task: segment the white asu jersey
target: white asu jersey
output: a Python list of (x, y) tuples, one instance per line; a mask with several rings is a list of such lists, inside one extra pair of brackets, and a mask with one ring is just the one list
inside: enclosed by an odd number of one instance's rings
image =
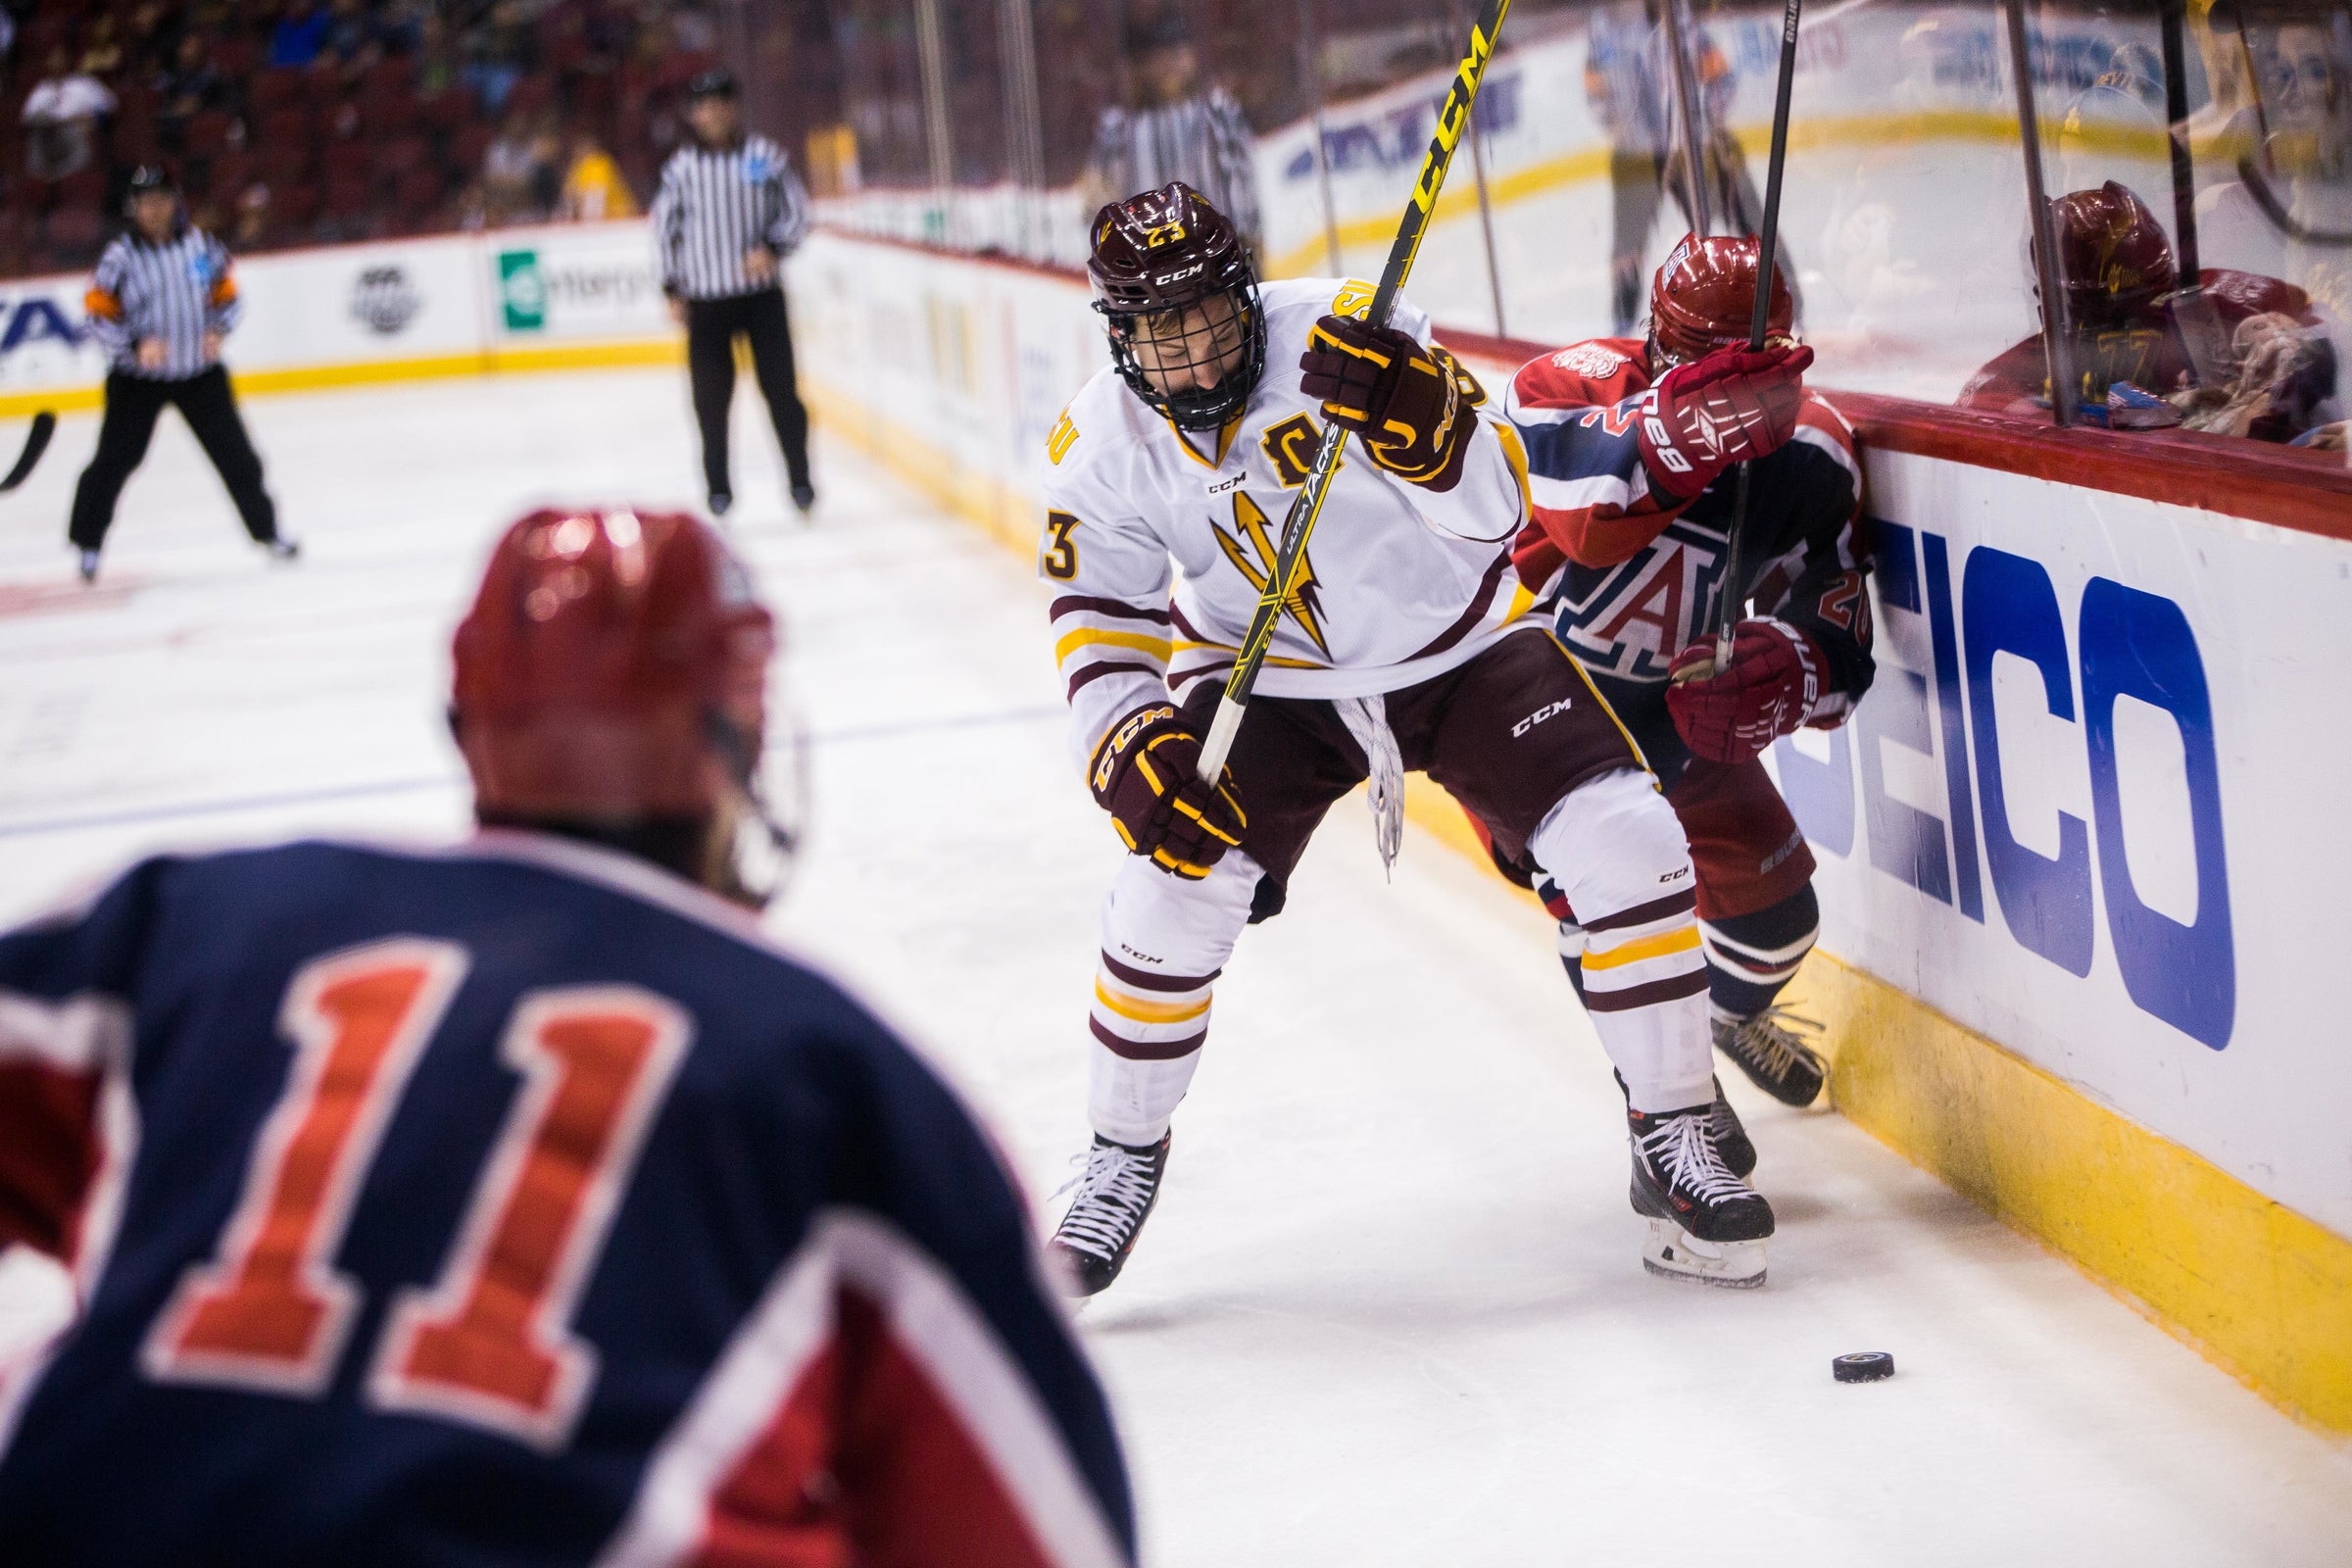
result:
[[(1049, 509), (1039, 554), (1039, 573), (1059, 589), (1051, 612), (1081, 768), (1119, 717), (1229, 675), (1278, 550), (1283, 523), (1324, 434), (1319, 402), (1301, 393), (1298, 361), (1320, 317), (1361, 311), (1374, 291), (1360, 280), (1294, 279), (1260, 286), (1266, 330), (1265, 372), (1242, 413), (1217, 432), (1187, 435), (1138, 398), (1112, 368), (1100, 371), (1067, 407), (1048, 439), (1043, 486)], [(1458, 484), (1439, 494), (1379, 467), (1362, 446), (1351, 442), (1332, 482), (1298, 589), (1287, 605), (1255, 690), (1270, 697), (1370, 697), (1427, 680), (1469, 661), (1512, 627), (1533, 603), (1509, 564), (1513, 537), (1528, 515), (1525, 452), (1510, 425), (1481, 410)], [(1399, 298), (1391, 324), (1428, 343), (1428, 316)]]

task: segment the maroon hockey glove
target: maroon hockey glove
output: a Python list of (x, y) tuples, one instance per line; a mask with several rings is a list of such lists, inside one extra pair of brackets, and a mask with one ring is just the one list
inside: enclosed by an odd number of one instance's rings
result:
[[(1778, 737), (1793, 732), (1817, 711), (1824, 695), (1825, 658), (1807, 635), (1777, 619), (1759, 618), (1740, 621), (1735, 629), (1733, 661), (1728, 670), (1667, 686), (1666, 701), (1675, 728), (1695, 756), (1718, 762), (1737, 763), (1753, 760)], [(1712, 660), (1712, 643), (1688, 647), (1670, 665), (1670, 676)]]
[(1299, 360), (1302, 393), (1320, 400), (1327, 418), (1362, 437), (1374, 464), (1409, 481), (1443, 493), (1457, 484), (1469, 440), (1476, 427), (1475, 404), (1483, 399), (1476, 383), (1444, 349), (1425, 347), (1407, 333), (1391, 328), (1375, 328), (1349, 318), (1327, 314), (1309, 330), (1307, 350)]
[(1802, 394), (1801, 376), (1814, 358), (1809, 346), (1779, 346), (1753, 354), (1740, 349), (1723, 349), (1669, 370), (1652, 390), (1653, 403), (1639, 425), (1639, 449), (1652, 486), (1681, 502), (1692, 499), (1732, 464), (1765, 457), (1785, 444), (1794, 432)]
[(1092, 792), (1132, 853), (1150, 858), (1158, 866), (1184, 879), (1200, 880), (1230, 848), (1239, 847), (1248, 820), (1227, 773), (1214, 792), (1197, 777), (1201, 743), (1200, 735), (1172, 706), (1158, 705), (1134, 711), (1114, 726), (1098, 751), (1088, 778)]

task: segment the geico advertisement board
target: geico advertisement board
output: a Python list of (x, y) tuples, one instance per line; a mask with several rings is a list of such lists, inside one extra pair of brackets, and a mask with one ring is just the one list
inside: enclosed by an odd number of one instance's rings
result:
[(2352, 1236), (2352, 1064), (2329, 979), (2343, 962), (2325, 898), (2352, 880), (2352, 827), (2341, 807), (2352, 746), (2341, 729), (2341, 670), (2352, 663), (2352, 545), (2282, 528), (1905, 454), (1868, 455), (1878, 553), (1879, 677), (1847, 728), (1779, 743), (1771, 762), (1820, 860), (1825, 946), (2336, 1232)]

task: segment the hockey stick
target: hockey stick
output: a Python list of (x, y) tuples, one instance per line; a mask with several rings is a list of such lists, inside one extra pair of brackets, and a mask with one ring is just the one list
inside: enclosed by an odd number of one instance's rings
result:
[[(1759, 241), (1755, 295), (1747, 351), (1757, 353), (1765, 347), (1777, 259), (1777, 235), (1788, 136), (1801, 0), (1788, 0), (1781, 48), (1765, 198)], [(1727, 537), (1713, 665), (1714, 672), (1728, 671), (1732, 664), (1736, 625), (1744, 603), (1742, 546), (1748, 511), (1753, 463), (1741, 462), (1738, 467), (1733, 517)]]
[(0, 493), (12, 491), (26, 479), (45, 451), (55, 430), (56, 416), (52, 411), (42, 410), (35, 414), (22, 450), (13, 467), (0, 481)]
[[(1305, 483), (1287, 514), (1276, 562), (1267, 578), (1200, 753), (1200, 777), (1212, 782), (1220, 777), (1284, 608), (1296, 590), (1305, 551), (1348, 438), (1346, 426), (1329, 422)], [(1374, 327), (1385, 326), (1425, 233), (1453, 154), (1468, 123), (1471, 109), (1511, 0), (1484, 0), (1443, 106), (1418, 177), (1364, 319)]]

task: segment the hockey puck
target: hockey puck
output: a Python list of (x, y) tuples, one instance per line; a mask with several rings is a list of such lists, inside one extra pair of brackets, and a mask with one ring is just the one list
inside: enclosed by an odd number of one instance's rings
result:
[(1885, 1380), (1894, 1375), (1895, 1367), (1891, 1354), (1882, 1351), (1842, 1353), (1833, 1359), (1833, 1373), (1835, 1380), (1840, 1383), (1863, 1383)]

